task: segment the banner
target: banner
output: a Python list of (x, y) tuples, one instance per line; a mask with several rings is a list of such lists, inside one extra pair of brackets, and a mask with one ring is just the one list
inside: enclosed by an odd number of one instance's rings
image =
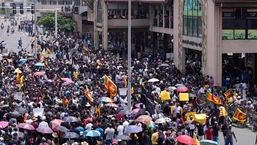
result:
[(117, 87), (115, 83), (106, 75), (104, 75), (104, 83), (105, 87), (110, 94), (110, 98), (114, 98), (112, 97), (116, 96), (117, 92)]
[(41, 116), (42, 117), (44, 113), (44, 108), (33, 108), (33, 115), (36, 117)]
[(216, 104), (222, 104), (221, 99), (217, 96), (216, 96), (213, 94), (209, 92), (207, 92), (206, 96), (207, 94), (207, 100), (208, 100)]
[(245, 122), (246, 120), (246, 114), (243, 112), (238, 108), (237, 109), (233, 117), (234, 119), (238, 121)]

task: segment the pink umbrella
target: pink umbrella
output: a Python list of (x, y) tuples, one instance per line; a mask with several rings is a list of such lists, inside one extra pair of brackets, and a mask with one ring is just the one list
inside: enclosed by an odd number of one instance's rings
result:
[(137, 103), (135, 106), (138, 108), (140, 108), (140, 105), (144, 103)]
[(51, 125), (52, 129), (53, 129), (58, 126), (60, 126), (63, 121), (59, 119), (54, 119), (51, 123)]
[(66, 82), (70, 82), (71, 80), (71, 82), (73, 81), (69, 78), (62, 78), (60, 79)]
[(72, 81), (67, 81), (62, 84), (64, 85), (69, 85), (75, 83)]
[(184, 86), (179, 86), (176, 90), (179, 92), (184, 92), (188, 91), (188, 88)]
[(131, 113), (133, 114), (137, 114), (140, 109), (138, 108), (134, 109), (133, 109)]
[(36, 130), (41, 133), (45, 134), (49, 134), (53, 133), (53, 130), (49, 127), (38, 127)]
[(2, 129), (8, 126), (9, 124), (9, 122), (5, 121), (0, 121), (0, 128)]
[(18, 127), (23, 129), (30, 130), (35, 130), (34, 126), (30, 124), (25, 123), (21, 123), (17, 125), (19, 126)]
[(117, 104), (113, 103), (108, 103), (104, 105), (110, 107), (114, 108), (118, 108), (119, 106)]
[(34, 76), (41, 76), (45, 75), (45, 72), (43, 71), (38, 71), (40, 72), (36, 72), (35, 71)]

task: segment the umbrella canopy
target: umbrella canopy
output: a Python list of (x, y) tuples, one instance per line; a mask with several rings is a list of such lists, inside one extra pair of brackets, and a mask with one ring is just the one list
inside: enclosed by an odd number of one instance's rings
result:
[(119, 106), (117, 104), (113, 103), (108, 103), (104, 105), (110, 107), (114, 108), (118, 108)]
[(135, 120), (137, 121), (145, 123), (147, 123), (153, 120), (152, 119), (150, 116), (146, 115), (142, 115), (140, 116)]
[(159, 79), (155, 78), (152, 78), (147, 81), (150, 83), (159, 82)]
[(76, 127), (76, 130), (80, 131), (84, 131), (85, 129), (83, 127), (79, 126), (80, 127)]
[(0, 121), (0, 128), (2, 129), (8, 126), (9, 124), (9, 122), (5, 121)]
[(45, 134), (49, 134), (53, 133), (53, 130), (49, 127), (38, 127), (36, 130), (41, 133)]
[(159, 66), (164, 67), (168, 67), (169, 65), (170, 64), (164, 63)]
[(17, 67), (14, 71), (14, 73), (22, 73), (22, 71), (18, 68)]
[(73, 122), (78, 122), (79, 120), (79, 119), (73, 116), (68, 116), (64, 118), (63, 121), (66, 122), (70, 122), (68, 123)]
[(120, 113), (117, 114), (128, 114), (129, 112), (130, 111), (125, 109), (118, 112)]
[(103, 97), (99, 98), (99, 101), (102, 102), (113, 102), (113, 100), (111, 98), (107, 97)]
[(44, 65), (44, 63), (38, 62), (35, 64), (34, 65), (38, 67), (43, 67)]
[(195, 142), (193, 138), (187, 135), (180, 135), (176, 138), (178, 142), (186, 144), (194, 144)]
[(69, 129), (65, 128), (67, 127), (62, 126), (58, 126), (54, 128), (55, 131), (59, 131), (64, 133), (69, 132)]
[(35, 130), (34, 126), (30, 124), (25, 123), (22, 123), (18, 124), (18, 127), (26, 130)]
[(63, 121), (64, 120), (57, 119), (53, 119), (55, 120), (51, 121), (51, 125), (52, 129), (58, 126), (60, 126)]
[(49, 127), (48, 123), (44, 121), (43, 121), (39, 123), (38, 127)]
[(131, 113), (133, 114), (137, 114), (140, 109), (138, 108), (134, 109), (133, 109)]
[(84, 132), (85, 136), (90, 137), (96, 137), (101, 136), (101, 133), (99, 131), (95, 130), (87, 130)]
[(38, 71), (40, 72), (36, 72), (35, 71), (34, 76), (41, 76), (45, 75), (45, 72), (43, 71)]
[(184, 86), (179, 86), (176, 90), (179, 92), (184, 92), (188, 91), (188, 88)]
[(68, 85), (76, 83), (72, 81), (71, 81), (67, 81), (62, 84), (64, 85)]
[(175, 87), (186, 86), (183, 84), (176, 84)]
[(140, 105), (142, 104), (143, 106), (143, 103), (139, 103), (138, 102), (135, 106), (135, 107), (140, 108)]
[(138, 133), (142, 131), (142, 128), (136, 125), (130, 125), (125, 128), (125, 133)]
[(208, 145), (217, 145), (219, 144), (215, 141), (209, 140), (201, 140), (200, 143), (208, 143)]
[(62, 78), (60, 79), (66, 82), (72, 81), (72, 79), (68, 78)]
[(28, 60), (24, 58), (21, 58), (19, 61), (19, 62), (24, 63)]
[(161, 124), (166, 123), (166, 122), (165, 118), (160, 118), (156, 120), (155, 123), (157, 124)]
[(71, 139), (75, 138), (79, 138), (79, 135), (77, 133), (73, 132), (66, 132), (62, 137), (62, 138)]
[(129, 136), (125, 135), (119, 135), (115, 137), (115, 139), (124, 140), (131, 140), (131, 138)]

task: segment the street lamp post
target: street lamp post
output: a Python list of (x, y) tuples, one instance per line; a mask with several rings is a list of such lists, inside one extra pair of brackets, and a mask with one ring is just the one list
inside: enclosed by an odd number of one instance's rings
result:
[(128, 105), (129, 113), (131, 112), (131, 0), (128, 0), (128, 41), (127, 39), (128, 43), (128, 94), (127, 92), (128, 96), (127, 97), (128, 101)]
[(56, 39), (58, 35), (58, 31), (57, 18), (57, 9), (55, 9), (55, 37)]

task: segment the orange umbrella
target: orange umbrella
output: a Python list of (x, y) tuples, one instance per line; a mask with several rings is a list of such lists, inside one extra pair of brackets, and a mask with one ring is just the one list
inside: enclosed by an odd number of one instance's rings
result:
[(59, 119), (54, 119), (51, 123), (51, 125), (52, 129), (57, 128), (55, 127), (60, 126), (63, 121)]

